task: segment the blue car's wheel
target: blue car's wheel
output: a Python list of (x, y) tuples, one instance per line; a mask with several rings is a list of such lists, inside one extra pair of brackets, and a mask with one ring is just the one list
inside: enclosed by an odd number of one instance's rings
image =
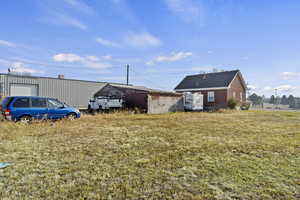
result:
[(78, 116), (74, 113), (70, 113), (67, 115), (67, 119), (70, 120), (75, 120), (77, 117)]
[(25, 116), (20, 117), (18, 121), (24, 124), (28, 124), (32, 122), (32, 117), (27, 115), (23, 115)]

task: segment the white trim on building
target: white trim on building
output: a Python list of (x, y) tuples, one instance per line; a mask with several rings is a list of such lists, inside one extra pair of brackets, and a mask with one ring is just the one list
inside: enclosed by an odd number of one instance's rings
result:
[(226, 90), (230, 88), (228, 87), (216, 87), (214, 88), (199, 88), (185, 89), (177, 89), (174, 91), (179, 92), (183, 92), (196, 91), (200, 91), (215, 90)]

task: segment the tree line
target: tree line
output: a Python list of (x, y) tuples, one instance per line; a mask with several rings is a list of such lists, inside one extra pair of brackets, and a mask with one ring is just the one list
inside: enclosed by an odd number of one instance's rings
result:
[(281, 105), (288, 105), (290, 109), (291, 108), (296, 109), (300, 109), (300, 98), (295, 97), (292, 95), (287, 96), (285, 95), (276, 97), (273, 95), (269, 98), (265, 98), (265, 96), (260, 96), (254, 93), (251, 95), (250, 95), (248, 99), (252, 102), (253, 105), (261, 105), (264, 103), (268, 103), (276, 105), (280, 104)]

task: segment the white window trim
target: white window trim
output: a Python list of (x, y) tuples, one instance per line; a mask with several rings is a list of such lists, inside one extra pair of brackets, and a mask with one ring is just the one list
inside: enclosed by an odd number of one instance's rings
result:
[[(209, 103), (211, 103), (215, 102), (215, 92), (213, 91), (208, 91), (207, 95), (207, 99)], [(213, 98), (213, 100), (209, 100), (212, 98)]]

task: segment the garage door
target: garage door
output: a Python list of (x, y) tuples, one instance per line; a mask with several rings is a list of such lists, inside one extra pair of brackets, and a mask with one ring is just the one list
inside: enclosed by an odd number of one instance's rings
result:
[(10, 86), (10, 96), (37, 96), (38, 94), (37, 85), (23, 84), (13, 84), (11, 85)]

